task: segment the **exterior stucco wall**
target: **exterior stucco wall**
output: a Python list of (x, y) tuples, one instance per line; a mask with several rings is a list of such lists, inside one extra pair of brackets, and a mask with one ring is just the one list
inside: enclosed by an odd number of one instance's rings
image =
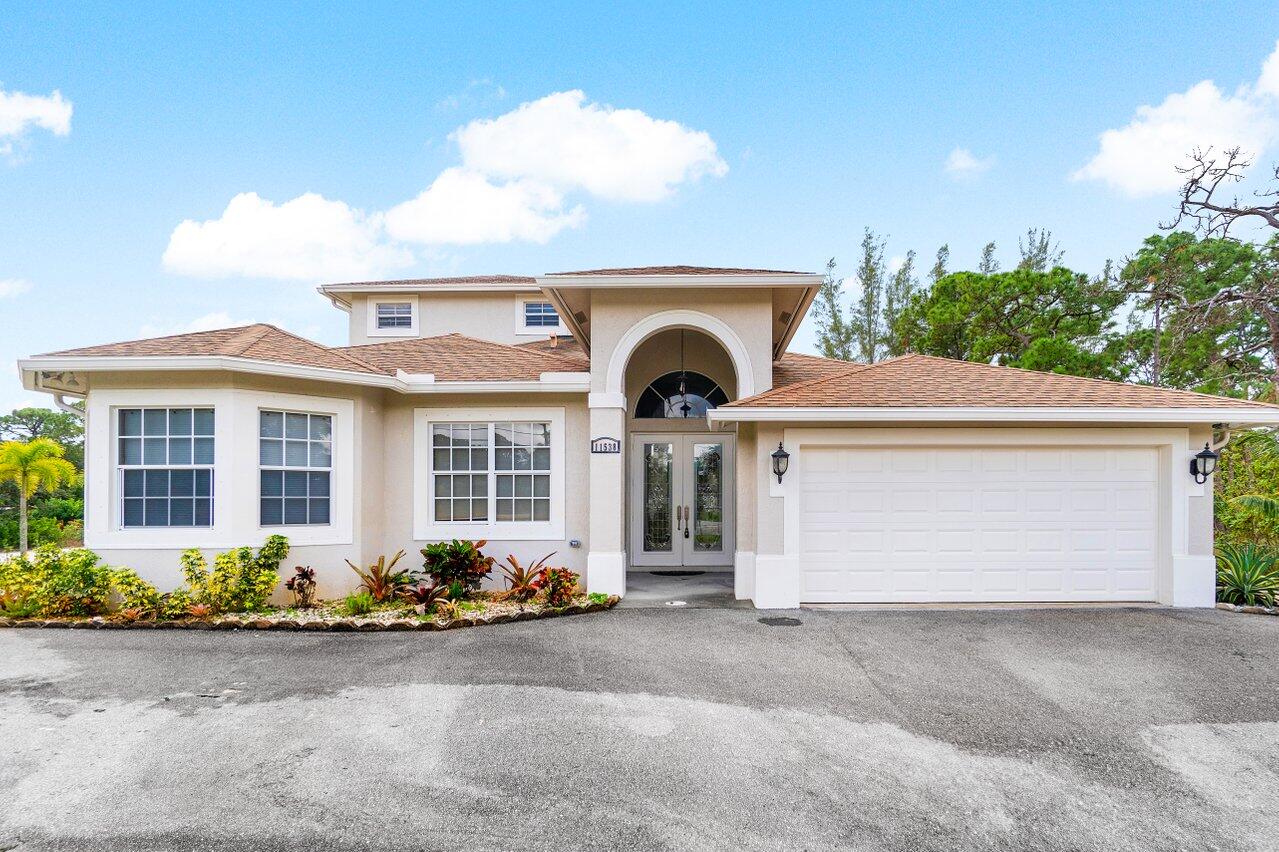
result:
[[(189, 546), (199, 546), (208, 558), (236, 546), (260, 545), (267, 533), (257, 523), (257, 438), (254, 413), (263, 400), (304, 411), (313, 405), (288, 406), (290, 399), (349, 403), (350, 427), (346, 439), (335, 439), (335, 471), (342, 452), (351, 453), (351, 486), (346, 497), (334, 491), (334, 501), (350, 500), (350, 532), (339, 541), (310, 544), (299, 543), (319, 528), (293, 527), (280, 530), (293, 544), (280, 573), (286, 577), (297, 564), (316, 568), (320, 597), (335, 598), (354, 590), (357, 579), (344, 560), (365, 564), (404, 549), (403, 567), (418, 567), (424, 540), (415, 539), (413, 525), (414, 479), (425, 473), (414, 469), (413, 411), (418, 408), (508, 408), (560, 408), (564, 409), (564, 537), (560, 540), (490, 540), (484, 551), (500, 560), (509, 553), (528, 561), (556, 551), (555, 562), (585, 573), (589, 506), (587, 407), (584, 395), (548, 394), (401, 395), (379, 389), (224, 373), (95, 373), (90, 390), (86, 443), (86, 546), (98, 552), (108, 564), (130, 566), (163, 591), (182, 585), (179, 554)], [(115, 474), (110, 455), (111, 405), (158, 404), (174, 392), (215, 405), (219, 427), (215, 475), (215, 531), (167, 528), (155, 530), (156, 547), (139, 541), (138, 530), (123, 544), (114, 529)], [(234, 435), (221, 432), (222, 421), (239, 423)], [(570, 539), (580, 539), (581, 548), (569, 547)], [(485, 538), (481, 528), (469, 537)], [(281, 588), (276, 599), (287, 600)]]
[[(1147, 445), (1161, 448), (1161, 559), (1163, 576), (1159, 602), (1179, 606), (1212, 606), (1213, 593), (1212, 555), (1213, 541), (1212, 485), (1197, 486), (1188, 474), (1188, 459), (1211, 436), (1208, 427), (1106, 427), (1050, 426), (1025, 428), (956, 426), (922, 428), (906, 426), (841, 427), (813, 428), (811, 424), (759, 423), (754, 455), (757, 517), (755, 600), (761, 606), (798, 606), (798, 564), (785, 529), (788, 486), (793, 487), (798, 459), (809, 436), (821, 436), (821, 441), (843, 441), (873, 446), (947, 444), (960, 446), (994, 441), (1002, 445), (1040, 444), (1089, 446), (1109, 441), (1132, 445)], [(772, 475), (769, 455), (781, 440), (791, 454), (789, 478), (779, 486)]]
[(771, 290), (722, 290), (690, 288), (641, 291), (623, 290), (594, 290), (591, 297), (591, 337), (592, 391), (603, 392), (606, 388), (608, 366), (619, 342), (630, 327), (651, 315), (665, 311), (690, 310), (709, 315), (722, 321), (734, 331), (745, 345), (751, 364), (755, 393), (771, 388), (772, 358), (771, 350), (772, 318)]
[[(505, 292), (485, 292), (463, 293), (452, 292), (411, 294), (418, 306), (418, 336), (426, 337), (455, 333), (506, 344), (518, 344), (547, 337), (554, 329), (525, 330), (523, 326), (523, 301), (546, 301), (537, 290), (525, 293)], [(350, 296), (350, 345), (385, 342), (396, 337), (369, 336), (370, 313), (376, 302), (406, 301), (407, 295), (386, 293), (380, 296), (356, 294)], [(562, 335), (569, 333), (562, 327), (557, 332)]]

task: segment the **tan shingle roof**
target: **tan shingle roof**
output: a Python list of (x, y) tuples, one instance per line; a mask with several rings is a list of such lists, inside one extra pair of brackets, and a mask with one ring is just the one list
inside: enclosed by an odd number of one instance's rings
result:
[(437, 381), (498, 381), (537, 380), (542, 372), (580, 372), (590, 368), (579, 350), (578, 357), (553, 355), (530, 347), (506, 345), (454, 333), (428, 338), (413, 338), (346, 348), (338, 351), (350, 353), (392, 375), (397, 369), (413, 374), (433, 374)]
[(834, 375), (861, 365), (850, 362), (801, 353), (785, 352), (781, 358), (773, 363), (773, 384), (774, 388)]
[(586, 276), (633, 275), (637, 276), (654, 275), (806, 275), (811, 273), (791, 271), (762, 269), (706, 267), (696, 266), (676, 265), (674, 266), (661, 266), (597, 269), (552, 273), (548, 277), (560, 275), (567, 276)]
[(1040, 372), (913, 354), (869, 365), (855, 365), (831, 375), (773, 389), (729, 404), (725, 407), (822, 408), (891, 407), (1046, 407), (1153, 408), (1242, 408), (1275, 412), (1276, 406), (1197, 393)]
[(47, 353), (39, 357), (236, 357), (339, 370), (380, 374), (380, 369), (351, 354), (315, 343), (267, 324), (254, 325), (93, 346)]
[(532, 277), (502, 274), (492, 275), (462, 276), (378, 281), (339, 282), (326, 285), (320, 289), (332, 287), (367, 287), (371, 288), (384, 287), (390, 288), (399, 287), (403, 288), (462, 285), (508, 284), (536, 287), (536, 280)]
[(516, 347), (522, 350), (529, 350), (573, 360), (578, 364), (578, 369), (584, 371), (589, 370), (590, 360), (581, 345), (575, 338), (567, 336), (561, 336), (556, 339), (554, 346), (549, 338), (544, 338), (517, 344)]
[(379, 375), (394, 375), (398, 369), (412, 374), (433, 374), (437, 381), (508, 381), (537, 380), (542, 372), (578, 372), (588, 370), (590, 365), (580, 347), (569, 341), (575, 349), (560, 355), (530, 347), (511, 346), (454, 334), (425, 338), (411, 338), (353, 347), (327, 347), (265, 324), (93, 346), (50, 353), (37, 357), (234, 357)]

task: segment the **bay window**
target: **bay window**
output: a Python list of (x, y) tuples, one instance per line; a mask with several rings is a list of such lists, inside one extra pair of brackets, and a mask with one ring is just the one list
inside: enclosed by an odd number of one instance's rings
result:
[(326, 525), (331, 522), (332, 416), (262, 409), (259, 413), (259, 522), (261, 526)]
[(116, 415), (117, 462), (120, 502), (120, 526), (125, 528), (142, 527), (212, 527), (213, 520), (214, 409), (185, 407), (181, 408), (119, 408)]

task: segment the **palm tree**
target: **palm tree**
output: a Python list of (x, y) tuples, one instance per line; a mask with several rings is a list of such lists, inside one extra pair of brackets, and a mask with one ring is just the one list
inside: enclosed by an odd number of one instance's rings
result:
[(20, 505), (19, 526), (19, 547), (24, 554), (28, 549), (28, 500), (41, 490), (52, 491), (62, 484), (70, 484), (77, 478), (77, 472), (74, 466), (63, 458), (65, 451), (63, 447), (51, 439), (42, 437), (26, 442), (12, 441), (0, 443), (0, 482), (11, 481), (18, 487)]
[[(1269, 430), (1256, 430), (1238, 436), (1234, 442), (1236, 447), (1246, 449), (1254, 460), (1275, 462), (1279, 460), (1279, 434)], [(1233, 498), (1233, 502), (1255, 510), (1263, 517), (1272, 520), (1279, 519), (1279, 500), (1276, 496), (1260, 494), (1245, 494)]]

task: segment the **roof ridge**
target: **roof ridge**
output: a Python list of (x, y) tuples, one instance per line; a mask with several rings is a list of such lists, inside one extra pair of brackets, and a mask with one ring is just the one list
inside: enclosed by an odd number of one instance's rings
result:
[(252, 325), (239, 330), (233, 335), (224, 348), (224, 353), (229, 356), (242, 357), (245, 351), (268, 335), (276, 327), (262, 323), (256, 323)]
[[(909, 357), (949, 363), (965, 364), (997, 371), (1007, 370), (1096, 384), (1113, 387), (1135, 388), (1153, 392), (1179, 394), (1216, 399), (1223, 397), (1216, 394), (1210, 394), (1178, 388), (1170, 388), (1064, 373), (1057, 373), (1014, 366), (950, 358), (920, 353), (909, 353), (894, 359), (887, 359), (877, 364), (883, 364)], [(1229, 398), (1239, 402), (1268, 407), (1279, 407), (1273, 404), (1247, 399)]]
[[(873, 365), (846, 362), (849, 368), (828, 375), (780, 386), (775, 386), (742, 399), (732, 401), (726, 405), (739, 405), (750, 400), (756, 399), (783, 389), (789, 391), (813, 386), (864, 370)], [(837, 361), (842, 359), (828, 359), (833, 361)]]
[(526, 357), (532, 355), (568, 366), (579, 366), (571, 357), (539, 351), (535, 349), (523, 348), (524, 344), (508, 344), (476, 337), (456, 332), (443, 333), (426, 337), (409, 337), (358, 345), (346, 348), (351, 349), (379, 346), (410, 345), (426, 341), (455, 338), (484, 345), (510, 350)]
[(136, 343), (140, 343), (218, 334), (224, 334), (228, 332), (242, 332), (264, 324), (258, 323), (245, 324), (247, 325), (178, 333), (137, 339), (115, 341), (99, 344), (92, 344), (87, 347), (75, 347), (70, 350), (58, 350), (44, 355), (55, 355), (62, 351), (75, 351), (80, 349), (105, 347)]
[[(270, 330), (334, 354), (363, 368), (378, 373), (385, 372), (375, 366), (343, 351), (341, 347), (330, 347), (273, 325), (264, 324)], [(254, 342), (262, 338), (258, 337)]]

